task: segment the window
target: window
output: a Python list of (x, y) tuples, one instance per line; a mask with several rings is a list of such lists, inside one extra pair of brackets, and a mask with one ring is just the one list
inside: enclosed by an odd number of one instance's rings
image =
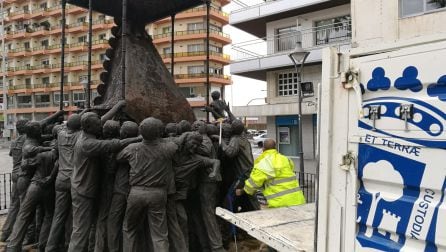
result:
[(210, 30), (217, 31), (218, 32), (222, 32), (222, 28), (218, 26), (210, 24), (210, 27), (209, 25)]
[(223, 48), (222, 47), (218, 47), (213, 45), (211, 45), (209, 46), (210, 50), (211, 51), (219, 53), (222, 53), (223, 52)]
[(163, 48), (163, 54), (170, 54), (171, 52), (171, 47), (165, 47), (167, 48)]
[(48, 77), (43, 77), (42, 80), (42, 84), (46, 84), (46, 85), (50, 83), (50, 78)]
[(323, 45), (336, 42), (344, 41), (351, 38), (351, 17), (348, 15), (343, 16), (322, 20), (315, 22), (316, 39), (315, 44), (318, 45)]
[(168, 27), (163, 27), (162, 30), (162, 34), (169, 33), (171, 32), (171, 26), (166, 26)]
[(12, 44), (8, 44), (7, 46), (8, 50), (12, 50)]
[(200, 74), (205, 72), (204, 66), (188, 66), (188, 74)]
[(42, 40), (41, 42), (41, 46), (44, 47), (48, 47), (49, 45), (49, 41), (47, 40)]
[(83, 36), (78, 37), (78, 41), (79, 43), (83, 43), (87, 42), (87, 36), (85, 35)]
[(25, 49), (29, 49), (30, 47), (30, 42), (24, 42), (23, 44)]
[(188, 24), (187, 25), (187, 30), (189, 31), (193, 30), (197, 30), (204, 29), (204, 24), (202, 23), (190, 23)]
[(47, 66), (50, 64), (49, 59), (43, 59), (41, 62), (42, 65)]
[(25, 84), (26, 86), (30, 86), (31, 84), (31, 78), (26, 78), (25, 80)]
[(101, 62), (107, 60), (108, 59), (105, 54), (105, 53), (102, 54), (101, 55), (100, 53), (99, 58)]
[(105, 33), (103, 34), (99, 34), (98, 39), (101, 40), (105, 40), (106, 38), (106, 34)]
[(81, 92), (83, 93), (73, 93), (73, 102), (76, 102), (85, 101), (85, 93)]
[[(60, 93), (54, 93), (53, 96), (53, 103), (55, 104), (59, 104), (60, 100)], [(64, 99), (64, 103), (69, 103), (69, 95), (68, 93), (64, 93), (63, 95)]]
[(77, 20), (77, 23), (85, 23), (86, 22), (86, 18), (84, 15), (83, 17), (79, 17)]
[(182, 94), (185, 98), (192, 98), (196, 97), (195, 87), (179, 87), (179, 89)]
[(210, 66), (209, 71), (211, 74), (215, 74), (222, 75), (223, 73), (223, 68), (215, 68), (211, 67)]
[(188, 45), (188, 52), (200, 52), (204, 51), (204, 45), (202, 44), (190, 44), (192, 45)]
[(280, 73), (277, 75), (278, 83), (278, 96), (287, 96), (298, 95), (298, 77), (297, 73), (291, 72), (287, 72), (289, 73)]
[(45, 3), (41, 3), (39, 6), (40, 9), (47, 9), (48, 5), (47, 2), (43, 2)]
[(400, 8), (400, 15), (403, 17), (420, 14), (434, 10), (439, 9), (445, 8), (446, 6), (446, 2), (443, 0), (399, 0), (401, 1)]
[(87, 82), (88, 78), (88, 75), (83, 75), (79, 76), (79, 83)]
[(291, 50), (295, 48), (298, 41), (298, 37), (297, 26), (290, 26), (292, 27), (288, 27), (277, 29), (276, 32), (277, 39), (276, 40), (276, 51), (279, 52)]
[(21, 8), (23, 8), (24, 13), (29, 13), (29, 6), (27, 5), (25, 5)]
[(14, 96), (9, 96), (8, 94), (7, 99), (7, 104), (8, 108), (10, 108), (14, 106)]
[(36, 105), (38, 103), (49, 103), (50, 101), (50, 95), (48, 94), (35, 94), (35, 101)]
[(105, 20), (105, 15), (104, 14), (100, 14), (99, 16), (98, 14), (98, 20)]
[(32, 107), (32, 100), (31, 95), (18, 95), (17, 98), (17, 102), (18, 108), (27, 108)]

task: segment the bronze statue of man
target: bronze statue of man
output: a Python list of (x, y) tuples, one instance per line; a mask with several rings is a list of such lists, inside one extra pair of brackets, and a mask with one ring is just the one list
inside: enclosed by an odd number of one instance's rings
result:
[(124, 252), (139, 252), (137, 238), (138, 229), (143, 223), (144, 216), (148, 216), (150, 232), (152, 240), (154, 251), (160, 251), (165, 252), (169, 251), (168, 231), (166, 214), (167, 192), (168, 183), (167, 178), (171, 163), (172, 158), (178, 148), (174, 143), (162, 140), (163, 125), (160, 120), (151, 117), (143, 120), (139, 126), (140, 132), (144, 139), (142, 143), (131, 144), (119, 153), (117, 157), (118, 162), (128, 162), (130, 166), (129, 181), (131, 187), (127, 202), (127, 207), (123, 226), (124, 234)]
[(17, 180), (19, 175), (22, 159), (22, 150), (24, 143), (26, 139), (25, 131), (25, 127), (28, 120), (17, 120), (16, 127), (18, 135), (16, 139), (11, 143), (9, 155), (13, 160), (13, 167), (11, 175), (11, 180), (12, 184), (11, 187), (10, 204), (7, 217), (2, 229), (2, 233), (0, 237), (0, 242), (5, 242), (11, 233), (15, 221), (20, 207), (19, 193), (17, 189)]
[(102, 122), (98, 115), (92, 112), (86, 112), (81, 119), (81, 124), (82, 132), (77, 141), (74, 148), (74, 166), (71, 184), (71, 189), (73, 213), (73, 228), (68, 251), (73, 252), (84, 251), (88, 244), (88, 240), (91, 226), (94, 222), (96, 197), (98, 192), (98, 181), (100, 176), (98, 164), (99, 157), (105, 153), (116, 152), (133, 142), (140, 141), (136, 138), (121, 140), (116, 139), (108, 140), (101, 140), (97, 139), (102, 130)]

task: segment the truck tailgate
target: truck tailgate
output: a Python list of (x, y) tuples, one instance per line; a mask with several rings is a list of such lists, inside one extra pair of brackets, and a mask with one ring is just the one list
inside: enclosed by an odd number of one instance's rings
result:
[(253, 237), (273, 248), (279, 251), (314, 251), (314, 231), (315, 209), (315, 204), (305, 204), (305, 205), (255, 211), (239, 213), (233, 213), (225, 209), (218, 207), (216, 210), (216, 215), (244, 230)]

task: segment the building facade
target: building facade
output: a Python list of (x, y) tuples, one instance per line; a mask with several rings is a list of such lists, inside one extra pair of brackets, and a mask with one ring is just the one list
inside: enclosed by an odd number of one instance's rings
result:
[[(62, 7), (59, 0), (43, 0), (39, 1), (21, 0), (4, 0), (4, 34), (5, 48), (6, 69), (5, 74), (7, 101), (6, 118), (6, 129), (3, 136), (8, 137), (12, 134), (15, 123), (18, 119), (40, 120), (59, 109), (60, 93), (60, 72)], [(206, 77), (205, 70), (206, 52), (205, 48), (206, 38), (206, 6), (200, 6), (176, 15), (174, 40), (175, 52), (175, 64), (174, 69), (175, 79), (181, 90), (197, 113), (200, 118), (206, 115), (200, 110), (206, 103)], [(67, 4), (66, 15), (66, 31), (65, 64), (64, 110), (72, 112), (84, 107), (86, 99), (84, 84), (87, 80), (88, 54), (88, 10)], [(223, 54), (223, 46), (231, 43), (229, 35), (222, 33), (222, 27), (228, 23), (229, 16), (220, 9), (230, 1), (220, 0), (211, 2), (210, 13), (210, 76), (211, 90), (224, 90), (224, 86), (231, 83), (230, 77), (223, 75), (223, 66), (229, 64), (229, 56)], [(112, 18), (99, 13), (93, 13), (92, 64), (92, 101), (97, 94), (96, 88), (99, 83), (99, 76), (103, 69), (102, 63), (105, 58), (105, 50), (109, 47), (108, 43), (114, 23)], [(171, 25), (170, 17), (149, 25), (149, 32), (166, 66), (170, 69)]]
[[(4, 1), (4, 29), (5, 53), (6, 67), (5, 78), (7, 89), (6, 129), (3, 133), (9, 137), (16, 121), (20, 119), (40, 120), (59, 109), (61, 70), (61, 53), (62, 7), (60, 1), (54, 0), (33, 1), (25, 0)], [(83, 83), (87, 81), (88, 55), (88, 14), (87, 10), (67, 4), (66, 13), (66, 34), (64, 88), (64, 110), (72, 112), (84, 107), (86, 99)], [(108, 40), (111, 35), (110, 28), (114, 26), (112, 18), (94, 12), (93, 17), (92, 62), (92, 99), (97, 95), (96, 87), (99, 83), (99, 76), (103, 68), (102, 63), (105, 58), (105, 50), (109, 47)]]
[[(253, 6), (245, 6), (237, 10), (232, 11), (230, 17), (230, 24), (255, 36), (259, 39), (233, 44), (234, 58), (231, 64), (231, 73), (267, 82), (267, 91), (266, 104), (234, 107), (233, 111), (236, 116), (267, 116), (267, 123), (268, 137), (276, 139), (280, 153), (297, 158), (299, 149), (298, 142), (298, 128), (300, 123), (303, 128), (303, 147), (305, 159), (315, 159), (317, 120), (318, 86), (321, 82), (322, 68), (321, 48), (329, 46), (338, 46), (343, 50), (349, 50), (351, 42), (351, 22), (349, 1), (306, 1), (279, 0), (275, 1), (266, 1)], [(304, 65), (302, 76), (302, 110), (303, 116), (301, 123), (298, 119), (298, 75), (294, 65), (288, 55), (295, 49), (299, 41), (304, 49), (310, 53)]]
[[(177, 14), (174, 18), (173, 31), (172, 28), (172, 18), (167, 18), (157, 21), (149, 26), (149, 32), (152, 36), (154, 44), (162, 58), (168, 69), (173, 72), (175, 80), (181, 91), (193, 108), (195, 113), (199, 119), (204, 119), (207, 115), (201, 110), (206, 104), (206, 99), (207, 85), (206, 76), (207, 40), (207, 13), (206, 6), (204, 5)], [(229, 23), (229, 14), (222, 11), (222, 7), (230, 2), (229, 0), (212, 0), (210, 4), (209, 17), (209, 46), (210, 54), (209, 58), (210, 88), (210, 92), (217, 90), (224, 94), (224, 87), (232, 83), (230, 77), (224, 74), (223, 68), (230, 63), (230, 56), (223, 53), (223, 47), (231, 43), (231, 40), (228, 34), (223, 33), (223, 27)], [(171, 63), (172, 47), (173, 46), (174, 61), (173, 68)], [(172, 42), (172, 31), (174, 36), (174, 38)]]

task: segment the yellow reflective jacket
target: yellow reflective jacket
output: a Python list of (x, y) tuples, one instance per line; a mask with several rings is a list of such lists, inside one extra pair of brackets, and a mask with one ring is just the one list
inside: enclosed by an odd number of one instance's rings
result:
[(244, 191), (249, 194), (252, 195), (258, 190), (262, 191), (268, 203), (268, 207), (272, 208), (299, 205), (305, 203), (305, 198), (297, 180), (294, 170), (294, 164), (291, 160), (277, 152), (275, 149), (265, 150), (255, 161), (253, 169), (249, 178), (245, 182)]

